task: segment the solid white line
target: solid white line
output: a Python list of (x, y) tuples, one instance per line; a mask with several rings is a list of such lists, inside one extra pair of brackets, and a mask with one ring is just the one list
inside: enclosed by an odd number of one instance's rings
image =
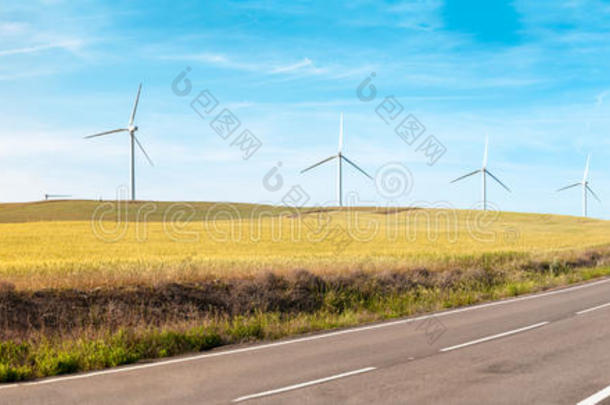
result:
[(0, 385), (0, 389), (13, 388), (22, 386), (39, 385), (87, 378), (132, 371), (200, 360), (208, 358), (237, 354), (311, 341), (365, 331), (378, 329), (411, 323), (436, 317), (440, 317), (492, 307), (565, 293), (592, 287), (610, 282), (610, 278), (547, 292), (465, 307), (411, 318), (407, 318), (394, 321), (324, 333), (315, 335), (237, 349), (220, 351), (192, 356), (184, 357), (138, 365), (121, 367), (99, 371), (61, 377), (48, 378), (43, 380), (24, 383)]
[(364, 373), (375, 370), (375, 367), (368, 367), (365, 368), (332, 376), (307, 382), (293, 385), (281, 388), (245, 396), (243, 396), (233, 400), (232, 402), (240, 402), (252, 399), (273, 395), (302, 388), (327, 382), (334, 380), (351, 376)]
[(606, 304), (601, 305), (587, 309), (577, 312), (576, 311), (576, 315), (579, 315), (594, 311), (600, 309), (610, 306), (610, 303), (606, 303)]
[(579, 402), (577, 405), (594, 405), (599, 403), (610, 396), (610, 386), (609, 386), (604, 389), (589, 397)]
[(484, 342), (500, 338), (507, 336), (516, 334), (522, 332), (536, 328), (549, 324), (550, 323), (546, 321), (540, 323), (517, 329), (486, 337), (465, 343), (445, 348), (439, 350), (442, 352), (446, 352), (462, 348)]

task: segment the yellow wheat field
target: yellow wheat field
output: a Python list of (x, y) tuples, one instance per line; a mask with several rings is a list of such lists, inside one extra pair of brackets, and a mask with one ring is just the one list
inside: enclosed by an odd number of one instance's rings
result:
[(0, 224), (0, 281), (11, 282), (19, 289), (33, 289), (49, 287), (81, 287), (199, 280), (208, 278), (241, 277), (268, 271), (283, 272), (299, 269), (322, 273), (358, 270), (371, 271), (402, 270), (424, 267), (432, 270), (518, 261), (536, 256), (550, 257), (568, 252), (610, 245), (610, 222), (571, 217), (508, 213), (485, 213), (473, 211), (424, 210), (360, 210), (313, 213), (305, 215), (262, 216), (258, 218), (233, 218), (222, 216), (189, 222), (178, 216), (157, 222), (69, 221)]

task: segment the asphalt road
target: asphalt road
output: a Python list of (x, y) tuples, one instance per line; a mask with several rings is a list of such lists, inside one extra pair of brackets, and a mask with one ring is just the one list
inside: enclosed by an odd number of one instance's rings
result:
[(610, 303), (610, 278), (575, 287), (504, 301), (443, 312), (424, 317), (412, 318), (264, 344), (226, 348), (193, 356), (15, 385), (0, 385), (0, 404), (158, 404), (227, 404), (232, 403), (255, 404), (382, 404), (578, 404), (610, 403)]

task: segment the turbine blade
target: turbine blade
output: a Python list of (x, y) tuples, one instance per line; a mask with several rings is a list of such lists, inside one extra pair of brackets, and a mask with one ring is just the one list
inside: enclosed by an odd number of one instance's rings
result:
[(132, 126), (134, 122), (137, 108), (140, 96), (142, 86), (141, 82), (140, 84), (137, 93), (137, 94), (133, 109), (130, 117), (129, 126)]
[(481, 172), (479, 171), (481, 170), (477, 170), (470, 173), (460, 177), (450, 182), (451, 183), (455, 183), (469, 177), (474, 175)]
[(485, 148), (483, 162), (483, 168), (486, 168), (488, 163), (488, 154), (489, 138), (487, 134), (486, 133)]
[(355, 168), (367, 177), (372, 180), (374, 179), (366, 172), (358, 166), (353, 162), (347, 158), (345, 156), (341, 155), (341, 159), (342, 157), (344, 160)]
[(133, 137), (136, 143), (142, 152), (144, 154), (150, 165), (154, 167), (154, 163), (153, 162), (147, 153), (144, 149), (137, 137), (134, 135), (136, 134), (132, 134)]
[(327, 162), (337, 157), (338, 156), (334, 155), (317, 163), (305, 169), (300, 172), (302, 174), (310, 170)]
[(576, 187), (582, 185), (582, 183), (576, 183), (559, 189), (556, 191), (559, 192)]
[(510, 188), (508, 187), (503, 183), (495, 176), (490, 172), (487, 170), (486, 169), (486, 173), (490, 175), (490, 177), (491, 177), (497, 182), (504, 188), (509, 192), (511, 192)]
[(596, 194), (591, 188), (590, 186), (586, 185), (586, 189), (590, 192), (599, 203), (601, 203), (601, 200), (600, 199)]
[(340, 153), (342, 152), (344, 136), (344, 128), (343, 117), (343, 113), (341, 113), (340, 116), (340, 134), (339, 139), (338, 152)]
[(85, 138), (83, 139), (87, 139), (96, 137), (103, 136), (115, 133), (122, 132), (126, 132), (129, 130), (127, 129), (115, 129), (117, 130), (113, 130), (95, 134), (83, 137)]
[(583, 178), (583, 183), (587, 182), (589, 175), (590, 166), (590, 162), (591, 154), (588, 154), (585, 170)]

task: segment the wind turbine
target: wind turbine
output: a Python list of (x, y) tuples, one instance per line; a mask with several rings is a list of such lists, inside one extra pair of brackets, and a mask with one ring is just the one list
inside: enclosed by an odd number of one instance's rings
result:
[(582, 207), (583, 217), (587, 217), (588, 213), (588, 192), (590, 192), (597, 201), (601, 203), (601, 201), (589, 185), (589, 179), (590, 159), (591, 155), (589, 153), (587, 160), (584, 175), (582, 181), (559, 189), (557, 192), (559, 192), (576, 187), (582, 186)]
[(481, 168), (477, 170), (453, 180), (451, 183), (455, 183), (474, 175), (481, 173), (482, 175), (482, 192), (483, 208), (485, 212), (487, 209), (487, 175), (488, 175), (510, 193), (512, 191), (487, 169), (488, 161), (488, 147), (489, 141), (487, 136), (486, 138), (485, 149), (483, 161)]
[(130, 168), (131, 190), (131, 200), (135, 200), (136, 196), (135, 189), (135, 143), (139, 147), (151, 166), (155, 166), (152, 161), (135, 135), (135, 132), (138, 131), (138, 127), (134, 125), (134, 122), (140, 96), (142, 85), (140, 82), (133, 108), (127, 128), (121, 128), (91, 135), (84, 137), (86, 139), (108, 135), (123, 132), (128, 132), (130, 137)]
[(316, 167), (335, 159), (337, 159), (337, 173), (336, 188), (337, 200), (340, 207), (343, 207), (343, 190), (342, 167), (343, 160), (367, 177), (372, 180), (373, 178), (367, 173), (342, 154), (344, 136), (343, 113), (340, 114), (340, 124), (339, 141), (337, 154), (331, 156), (301, 171), (301, 174), (306, 172)]
[(45, 194), (45, 200), (61, 198), (70, 198), (73, 196), (69, 195), (53, 194)]

